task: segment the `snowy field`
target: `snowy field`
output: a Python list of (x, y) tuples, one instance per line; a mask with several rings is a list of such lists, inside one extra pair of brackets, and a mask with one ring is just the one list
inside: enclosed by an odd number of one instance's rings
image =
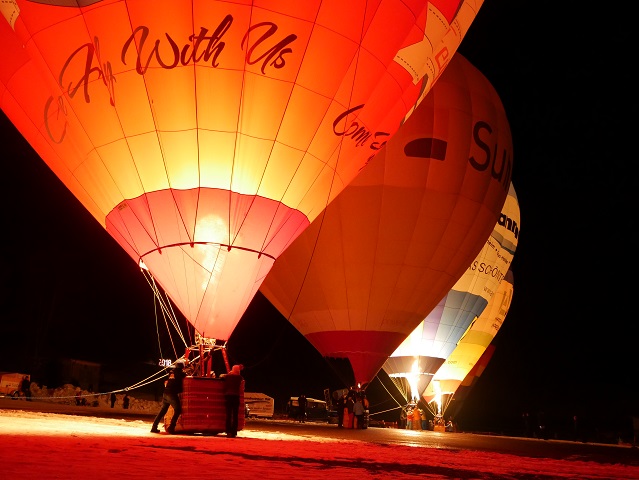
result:
[(565, 460), (543, 459), (468, 450), (453, 450), (338, 440), (247, 429), (240, 431), (237, 438), (231, 439), (222, 434), (217, 436), (152, 434), (149, 430), (152, 418), (109, 418), (40, 412), (35, 410), (0, 409), (0, 453), (2, 478), (74, 479), (131, 478), (239, 478), (324, 480), (334, 478), (342, 480), (357, 479), (449, 479), (499, 479), (639, 479), (639, 467), (598, 463), (576, 459)]

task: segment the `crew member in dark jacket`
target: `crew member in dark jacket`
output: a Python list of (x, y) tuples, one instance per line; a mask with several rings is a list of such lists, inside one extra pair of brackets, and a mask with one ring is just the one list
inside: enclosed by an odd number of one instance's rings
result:
[(344, 416), (344, 412), (346, 404), (346, 391), (344, 391), (338, 398), (336, 401), (336, 406), (338, 421), (338, 428), (343, 428)]
[(226, 435), (231, 438), (233, 438), (237, 436), (239, 417), (240, 396), (243, 382), (244, 380), (240, 373), (242, 366), (240, 365), (234, 365), (229, 373), (223, 376), (224, 380), (224, 392), (226, 412)]
[(26, 398), (27, 401), (31, 401), (31, 383), (30, 378), (28, 375), (24, 375), (20, 385), (20, 389), (22, 393)]
[(174, 412), (167, 430), (168, 433), (174, 434), (178, 418), (182, 410), (179, 395), (182, 391), (183, 385), (183, 379), (187, 376), (183, 370), (184, 364), (178, 360), (171, 368), (168, 379), (165, 384), (165, 388), (163, 394), (162, 406), (155, 419), (151, 431), (153, 433), (159, 433), (158, 424), (163, 419), (169, 408), (169, 405), (173, 407)]

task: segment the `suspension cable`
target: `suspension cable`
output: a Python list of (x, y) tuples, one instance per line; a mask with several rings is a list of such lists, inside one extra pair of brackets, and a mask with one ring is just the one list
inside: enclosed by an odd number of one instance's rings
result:
[(171, 326), (180, 339), (184, 347), (188, 346), (187, 342), (178, 322), (177, 317), (171, 303), (170, 299), (164, 297), (152, 274), (145, 268), (140, 268), (154, 295), (154, 307), (156, 323), (156, 333), (158, 341), (158, 346), (161, 357), (163, 357), (158, 324), (158, 306), (162, 315), (167, 333), (168, 333), (174, 356), (177, 358), (179, 357), (173, 336)]
[(397, 400), (390, 392), (388, 389), (381, 380), (377, 374), (375, 377), (386, 391), (391, 399), (395, 402), (397, 406), (392, 408), (381, 411), (380, 411), (368, 414), (370, 415), (376, 415), (403, 408), (402, 406)]

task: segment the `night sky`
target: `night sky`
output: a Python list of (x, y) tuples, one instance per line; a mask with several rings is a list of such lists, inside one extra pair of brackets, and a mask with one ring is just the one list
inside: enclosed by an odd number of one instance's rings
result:
[[(491, 362), (464, 405), (463, 418), (468, 425), (493, 429), (519, 421), (522, 411), (544, 411), (559, 418), (577, 413), (596, 418), (622, 418), (639, 414), (639, 389), (636, 383), (636, 311), (628, 279), (638, 264), (633, 237), (637, 215), (629, 210), (631, 187), (636, 187), (634, 150), (636, 102), (631, 76), (630, 29), (621, 24), (626, 14), (606, 11), (604, 4), (582, 11), (552, 2), (513, 2), (505, 0), (486, 0), (459, 51), (490, 80), (504, 103), (514, 137), (514, 183), (521, 211), (521, 232), (513, 263), (515, 299), (495, 342), (496, 350)], [(45, 359), (61, 356), (96, 362), (155, 362), (159, 356), (153, 294), (137, 266), (59, 182), (2, 114), (0, 118), (2, 227), (0, 258), (0, 371), (29, 371)], [(321, 399), (323, 389), (343, 387), (320, 355), (259, 293), (228, 342), (231, 360), (245, 363), (248, 388), (275, 396), (277, 401), (302, 392)], [(394, 407), (385, 391), (374, 392), (376, 380), (371, 386), (374, 411)]]

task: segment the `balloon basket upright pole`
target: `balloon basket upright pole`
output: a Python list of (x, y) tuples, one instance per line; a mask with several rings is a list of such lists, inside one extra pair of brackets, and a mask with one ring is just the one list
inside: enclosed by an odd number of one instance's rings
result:
[[(208, 358), (205, 359), (205, 354), (203, 342), (199, 344), (200, 371), (200, 375), (201, 377), (208, 376), (208, 371), (206, 371), (206, 365), (208, 362)], [(206, 356), (209, 357), (208, 353)]]
[(231, 370), (230, 364), (229, 362), (227, 353), (226, 348), (222, 348), (222, 353), (226, 369), (226, 373), (229, 373)]
[[(222, 343), (218, 344), (216, 339), (204, 337), (196, 332), (195, 337), (195, 344), (187, 348), (187, 359), (192, 352), (194, 356), (191, 361), (191, 375), (195, 377), (215, 377), (214, 366), (214, 360), (213, 356), (217, 350), (221, 352), (224, 363), (225, 373), (229, 373), (230, 369), (228, 359), (226, 352), (226, 344)], [(218, 368), (222, 366), (218, 364)]]

